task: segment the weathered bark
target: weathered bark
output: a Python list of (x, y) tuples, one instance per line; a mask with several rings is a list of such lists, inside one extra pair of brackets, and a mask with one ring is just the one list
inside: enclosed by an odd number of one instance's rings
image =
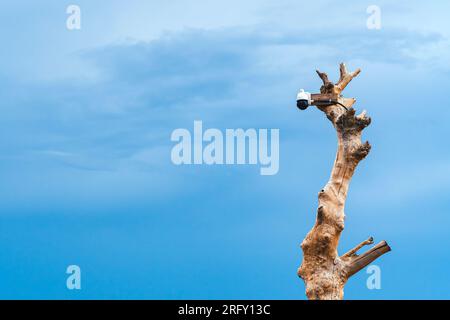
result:
[(337, 154), (328, 184), (318, 193), (319, 204), (315, 224), (302, 242), (303, 258), (302, 264), (298, 270), (298, 275), (305, 281), (307, 299), (342, 299), (344, 286), (348, 278), (368, 265), (380, 256), (389, 251), (390, 247), (384, 240), (360, 256), (355, 253), (364, 246), (372, 244), (374, 239), (370, 238), (342, 256), (338, 255), (337, 249), (341, 233), (344, 228), (344, 208), (350, 181), (359, 162), (367, 156), (371, 147), (369, 142), (361, 143), (362, 130), (369, 125), (371, 120), (364, 111), (356, 116), (353, 107), (355, 99), (341, 97), (341, 93), (352, 79), (360, 73), (360, 69), (349, 73), (343, 63), (340, 66), (340, 79), (335, 85), (329, 80), (327, 74), (317, 71), (323, 82), (320, 92), (324, 94), (338, 94), (341, 105), (337, 104), (325, 106), (317, 106), (327, 117), (332, 123), (337, 132), (338, 144)]

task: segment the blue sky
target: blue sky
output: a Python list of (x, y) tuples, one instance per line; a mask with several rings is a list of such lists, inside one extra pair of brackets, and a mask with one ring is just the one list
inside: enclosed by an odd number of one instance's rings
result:
[[(362, 74), (348, 86), (344, 95), (357, 98), (356, 110), (367, 109), (373, 123), (363, 133), (373, 146), (370, 156), (361, 163), (352, 181), (346, 207), (346, 228), (340, 242), (341, 254), (372, 234), (376, 240), (386, 239), (394, 250), (376, 261), (382, 272), (382, 290), (368, 290), (366, 284), (367, 274), (363, 271), (349, 280), (344, 292), (347, 299), (450, 299), (450, 168), (449, 127), (450, 45), (449, 2), (436, 1), (431, 4), (418, 1), (358, 1), (243, 1), (75, 1), (81, 8), (82, 30), (66, 30), (66, 7), (73, 2), (44, 0), (3, 2), (0, 7), (2, 49), (0, 53), (0, 298), (193, 299), (197, 298), (304, 299), (304, 285), (295, 272), (301, 261), (300, 242), (314, 223), (318, 192), (327, 181), (335, 153), (336, 141), (333, 128), (318, 110), (297, 111), (294, 99), (299, 87), (316, 92), (321, 85), (314, 69), (326, 71), (336, 80), (339, 62), (345, 61), (350, 69), (362, 68)], [(280, 128), (280, 170), (276, 176), (259, 176), (259, 166), (174, 166), (170, 160), (170, 133), (177, 128), (192, 128), (194, 120), (202, 120), (206, 128)], [(82, 291), (67, 291), (65, 270), (72, 263), (82, 267)], [(367, 7), (373, 3), (381, 7), (381, 30), (366, 29)]]

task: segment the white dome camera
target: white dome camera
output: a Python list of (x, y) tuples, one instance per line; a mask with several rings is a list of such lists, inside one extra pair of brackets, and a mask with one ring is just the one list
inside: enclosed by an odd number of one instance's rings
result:
[(302, 110), (304, 110), (308, 108), (311, 104), (311, 95), (309, 92), (305, 92), (304, 89), (300, 89), (300, 90), (297, 95), (297, 107)]

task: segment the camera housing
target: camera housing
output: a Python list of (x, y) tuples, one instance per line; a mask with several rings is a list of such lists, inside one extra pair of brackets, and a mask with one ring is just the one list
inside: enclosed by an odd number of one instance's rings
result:
[(313, 105), (323, 107), (336, 104), (348, 110), (348, 109), (341, 101), (341, 97), (339, 94), (331, 93), (317, 93), (313, 94), (306, 92), (301, 88), (297, 95), (297, 107), (301, 110), (306, 110), (309, 106)]
[(301, 110), (306, 110), (311, 104), (311, 95), (309, 92), (305, 92), (304, 89), (300, 89), (300, 90), (297, 95), (297, 107)]

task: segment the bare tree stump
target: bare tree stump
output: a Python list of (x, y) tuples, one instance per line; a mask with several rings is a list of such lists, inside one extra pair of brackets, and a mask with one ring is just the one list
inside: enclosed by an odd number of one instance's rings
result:
[(361, 143), (362, 130), (370, 124), (371, 120), (364, 110), (360, 115), (355, 115), (355, 111), (352, 107), (356, 100), (352, 98), (342, 98), (341, 93), (353, 78), (360, 74), (360, 68), (354, 72), (348, 73), (344, 63), (340, 63), (340, 79), (335, 85), (329, 80), (327, 74), (317, 71), (323, 82), (320, 92), (324, 94), (338, 94), (340, 104), (316, 107), (323, 112), (332, 123), (337, 132), (338, 142), (337, 154), (328, 184), (318, 193), (319, 204), (315, 224), (306, 236), (301, 245), (303, 252), (303, 260), (297, 274), (305, 281), (307, 299), (342, 299), (344, 286), (350, 277), (368, 265), (380, 256), (391, 250), (386, 242), (382, 241), (361, 255), (357, 255), (357, 251), (364, 246), (374, 243), (372, 237), (364, 241), (342, 256), (338, 255), (337, 249), (341, 233), (344, 228), (344, 208), (350, 181), (359, 162), (367, 156), (371, 147), (369, 142)]

